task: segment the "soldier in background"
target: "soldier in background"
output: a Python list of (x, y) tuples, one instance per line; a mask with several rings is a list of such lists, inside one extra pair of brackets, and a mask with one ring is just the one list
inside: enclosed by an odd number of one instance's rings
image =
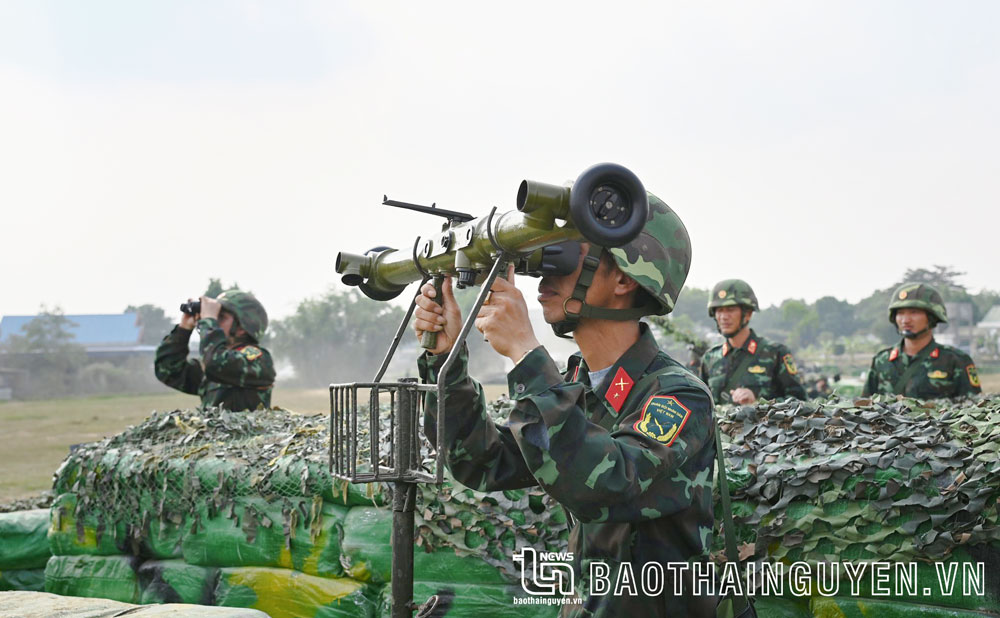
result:
[[(156, 352), (154, 368), (156, 376), (163, 383), (182, 392), (199, 396), (203, 407), (216, 406), (235, 411), (270, 408), (275, 372), (271, 354), (258, 343), (266, 330), (268, 322), (266, 311), (259, 301), (250, 293), (234, 289), (222, 293), (217, 299), (201, 296), (201, 313), (197, 316), (182, 314), (181, 321), (162, 341)], [(201, 361), (188, 358), (190, 336), (196, 326), (199, 332)]]
[(964, 396), (980, 393), (981, 387), (975, 365), (969, 355), (956, 348), (935, 342), (932, 333), (937, 324), (947, 322), (947, 315), (942, 297), (936, 289), (926, 284), (909, 283), (901, 285), (894, 293), (888, 308), (889, 321), (897, 327), (902, 339), (898, 345), (880, 351), (874, 356), (863, 391), (864, 397), (876, 394), (896, 394), (923, 399)]
[(806, 399), (806, 393), (792, 354), (786, 346), (771, 342), (755, 333), (749, 326), (753, 312), (759, 310), (757, 298), (749, 284), (739, 279), (727, 279), (713, 286), (708, 305), (708, 313), (716, 322), (718, 331), (725, 337), (725, 341), (709, 350), (702, 360), (701, 377), (709, 386), (716, 401), (748, 404), (760, 399), (773, 399), (787, 397)]
[[(467, 351), (463, 351), (445, 379), (447, 391), (446, 449), (448, 466), (457, 481), (483, 492), (539, 486), (565, 507), (574, 520), (569, 545), (581, 583), (591, 576), (582, 566), (592, 560), (603, 560), (614, 575), (625, 562), (637, 576), (648, 562), (663, 565), (665, 587), (659, 596), (591, 595), (581, 589), (582, 606), (564, 606), (563, 615), (608, 618), (624, 616), (705, 618), (715, 616), (716, 597), (697, 594), (689, 569), (677, 574), (680, 594), (674, 592), (674, 574), (665, 564), (706, 562), (713, 523), (712, 484), (715, 452), (711, 397), (704, 383), (659, 349), (650, 329), (638, 317), (670, 313), (687, 275), (691, 256), (688, 234), (676, 213), (650, 195), (650, 216), (640, 237), (622, 248), (582, 247), (580, 262), (572, 274), (542, 277), (538, 297), (546, 320), (559, 335), (571, 332), (581, 351), (570, 358), (567, 371), (563, 374), (532, 332), (525, 300), (511, 280), (498, 279), (475, 324), (496, 351), (515, 363), (508, 375), (511, 402), (508, 423), (495, 424), (486, 413), (482, 387), (468, 375)], [(418, 297), (415, 325), (418, 337), (425, 331), (437, 332), (437, 346), (417, 361), (422, 380), (433, 383), (463, 324), (448, 279), (443, 287), (443, 306), (434, 302), (434, 286), (426, 284)], [(436, 398), (430, 395), (425, 410), (425, 436), (436, 442)]]

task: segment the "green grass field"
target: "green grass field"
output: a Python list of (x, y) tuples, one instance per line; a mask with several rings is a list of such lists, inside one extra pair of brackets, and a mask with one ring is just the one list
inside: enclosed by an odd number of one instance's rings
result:
[[(0, 434), (3, 438), (0, 453), (0, 502), (33, 495), (50, 488), (52, 475), (69, 451), (70, 445), (95, 441), (114, 434), (143, 420), (154, 410), (167, 410), (197, 406), (196, 397), (177, 393), (165, 392), (160, 394), (117, 396), (101, 396), (38, 401), (0, 403)], [(273, 397), (273, 404), (301, 414), (329, 414), (328, 390), (324, 389), (285, 389), (277, 388)], [(1000, 373), (982, 375), (984, 392), (1000, 393)], [(495, 398), (507, 391), (504, 385), (486, 385), (487, 398)]]

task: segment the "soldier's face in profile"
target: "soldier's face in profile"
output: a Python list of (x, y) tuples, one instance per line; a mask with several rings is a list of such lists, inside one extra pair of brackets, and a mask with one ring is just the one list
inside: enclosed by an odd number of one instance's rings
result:
[(902, 333), (910, 332), (917, 333), (922, 331), (929, 326), (929, 319), (925, 310), (916, 308), (901, 308), (896, 311), (895, 320), (898, 330)]
[(715, 319), (721, 333), (725, 336), (729, 337), (738, 333), (742, 329), (743, 309), (739, 306), (723, 306), (715, 309)]
[[(572, 273), (562, 276), (548, 276), (542, 277), (539, 283), (537, 300), (541, 306), (545, 321), (550, 324), (565, 320), (564, 301), (571, 296), (582, 269), (583, 262), (589, 248), (588, 243), (581, 243), (581, 252), (577, 267)], [(589, 304), (596, 306), (606, 306), (610, 301), (607, 297), (613, 294), (617, 272), (611, 268), (602, 260), (587, 294), (586, 299)], [(570, 301), (569, 307), (571, 311), (579, 311), (579, 302)]]
[(232, 332), (232, 328), (235, 321), (235, 317), (231, 312), (224, 310), (220, 312), (218, 320), (220, 328), (227, 334), (227, 337), (232, 337), (236, 335), (236, 333)]

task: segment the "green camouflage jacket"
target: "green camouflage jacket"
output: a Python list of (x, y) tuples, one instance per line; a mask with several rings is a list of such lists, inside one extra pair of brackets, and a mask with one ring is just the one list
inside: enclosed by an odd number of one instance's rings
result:
[[(563, 616), (715, 617), (715, 597), (693, 595), (689, 570), (664, 568), (665, 592), (658, 596), (588, 595), (590, 563), (599, 560), (609, 565), (612, 590), (621, 565), (630, 566), (637, 582), (646, 563), (690, 563), (707, 561), (713, 526), (712, 493), (715, 450), (711, 398), (704, 384), (659, 349), (647, 326), (643, 325), (641, 339), (621, 357), (595, 389), (588, 382), (588, 368), (579, 355), (572, 356), (564, 376), (542, 346), (532, 351), (508, 374), (511, 405), (506, 425), (493, 424), (486, 413), (482, 387), (467, 375), (467, 355), (464, 350), (447, 377), (447, 414), (446, 441), (448, 466), (455, 478), (475, 490), (490, 491), (539, 486), (565, 507), (576, 522), (571, 531), (570, 544), (582, 606), (565, 606)], [(424, 355), (418, 362), (423, 381), (434, 382), (445, 357)], [(433, 444), (436, 437), (436, 395), (428, 395), (424, 431)], [(674, 580), (679, 579), (685, 594), (673, 595)]]
[(864, 397), (879, 393), (886, 394), (897, 394), (922, 399), (957, 397), (980, 393), (981, 389), (976, 367), (969, 355), (953, 347), (936, 343), (933, 339), (912, 358), (903, 352), (903, 341), (893, 347), (882, 350), (874, 356), (863, 391)]
[(191, 331), (176, 327), (164, 338), (157, 350), (154, 367), (157, 378), (166, 385), (186, 393), (200, 396), (203, 407), (219, 406), (233, 411), (263, 408), (270, 408), (275, 372), (271, 355), (267, 350), (250, 341), (231, 344), (215, 319), (199, 319), (197, 326), (200, 337), (200, 351), (203, 362), (187, 358)]
[(732, 350), (727, 342), (713, 347), (703, 357), (701, 367), (701, 377), (709, 386), (716, 401), (731, 402), (731, 390), (742, 387), (750, 389), (758, 399), (774, 399), (788, 397), (805, 400), (807, 396), (791, 352), (786, 346), (770, 342), (750, 329), (750, 335), (739, 349)]

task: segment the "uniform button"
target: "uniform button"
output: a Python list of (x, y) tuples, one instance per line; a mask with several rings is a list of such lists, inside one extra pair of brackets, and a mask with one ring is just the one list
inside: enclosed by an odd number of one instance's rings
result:
[(524, 392), (526, 389), (525, 385), (521, 383), (518, 383), (515, 388), (515, 392), (519, 394)]

